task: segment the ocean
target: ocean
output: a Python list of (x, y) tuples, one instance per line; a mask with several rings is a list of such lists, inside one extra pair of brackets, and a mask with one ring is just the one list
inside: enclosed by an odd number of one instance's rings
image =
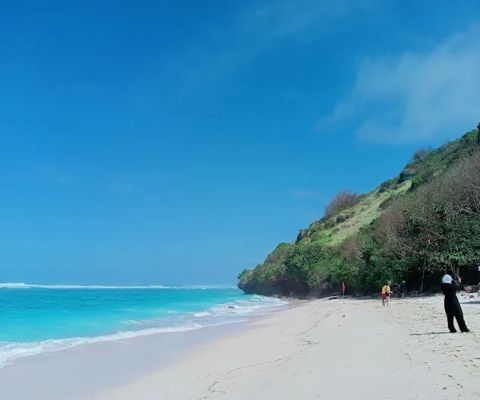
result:
[(244, 322), (256, 315), (264, 314), (285, 307), (288, 303), (284, 300), (253, 295), (246, 295), (234, 287), (166, 286), (133, 286), (129, 287), (101, 286), (0, 284), (0, 367), (6, 366), (18, 358), (75, 347), (84, 344), (118, 340), (153, 334), (191, 330), (204, 327)]

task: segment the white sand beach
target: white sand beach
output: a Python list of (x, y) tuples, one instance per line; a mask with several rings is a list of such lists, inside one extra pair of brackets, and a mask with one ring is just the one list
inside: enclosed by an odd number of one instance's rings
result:
[(320, 300), (297, 302), (289, 308), (245, 323), (199, 329), (195, 331), (153, 335), (125, 340), (85, 345), (70, 349), (20, 359), (0, 370), (0, 399), (15, 400), (151, 400), (198, 400), (202, 399), (251, 400), (371, 399), (380, 396), (385, 399), (480, 399), (480, 298), (461, 295), (460, 299), (471, 333), (448, 334), (443, 308), (443, 296), (399, 300), (393, 299), (389, 308), (382, 308), (379, 299)]
[(321, 300), (306, 302), (258, 321), (247, 329), (232, 333), (220, 339), (205, 343), (179, 357), (170, 365), (88, 397), (99, 400), (134, 400), (165, 399), (172, 400), (203, 399), (254, 400), (367, 399), (377, 398), (390, 399), (477, 399), (480, 395), (479, 381), (480, 373), (480, 302), (475, 294), (474, 298), (462, 297), (461, 302), (470, 301), (463, 305), (466, 321), (473, 333), (451, 335), (446, 328), (442, 296), (399, 300), (393, 299), (389, 308), (383, 308), (378, 300)]

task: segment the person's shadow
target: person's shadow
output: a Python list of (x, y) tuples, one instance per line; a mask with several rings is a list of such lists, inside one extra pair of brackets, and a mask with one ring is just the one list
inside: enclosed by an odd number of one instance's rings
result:
[(417, 333), (413, 333), (409, 335), (411, 336), (422, 336), (437, 335), (446, 334), (450, 334), (450, 332), (448, 331), (444, 331), (440, 332), (435, 332)]

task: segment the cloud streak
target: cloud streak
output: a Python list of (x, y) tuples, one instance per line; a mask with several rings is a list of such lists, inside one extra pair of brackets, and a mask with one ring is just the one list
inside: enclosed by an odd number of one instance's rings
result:
[(319, 199), (323, 196), (318, 191), (309, 189), (292, 189), (290, 192), (291, 196), (296, 199), (302, 200), (306, 200)]
[(225, 25), (209, 37), (201, 37), (175, 59), (169, 67), (169, 71), (175, 71), (174, 75), (178, 73), (179, 85), (178, 95), (185, 96), (200, 91), (213, 84), (217, 84), (243, 70), (253, 63), (280, 40), (304, 37), (309, 40), (318, 36), (319, 32), (326, 30), (341, 19), (359, 10), (366, 10), (378, 0), (361, 0), (354, 2), (346, 0), (341, 0), (334, 2), (311, 0), (300, 0), (296, 1), (285, 0), (281, 1), (267, 1), (255, 8), (246, 7), (244, 11), (234, 20), (226, 21)]
[(68, 174), (61, 170), (50, 165), (43, 164), (39, 165), (29, 166), (26, 170), (8, 175), (6, 178), (13, 182), (18, 183), (48, 184), (58, 185), (68, 187), (74, 186), (78, 184), (78, 178)]
[(319, 26), (320, 22), (326, 23), (329, 20), (334, 20), (358, 10), (369, 8), (375, 0), (361, 0), (357, 1), (339, 0), (333, 2), (313, 0), (298, 0), (296, 1), (280, 1), (269, 2), (260, 7), (255, 10), (254, 16), (249, 18), (250, 26), (257, 31), (270, 36), (287, 36), (301, 33)]
[(354, 86), (348, 97), (337, 105), (333, 115), (326, 119), (329, 125), (348, 121), (356, 123), (356, 134), (362, 140), (367, 141), (393, 143), (429, 142), (447, 139), (473, 127), (480, 117), (480, 27), (476, 26), (467, 31), (448, 38), (426, 52), (405, 52), (397, 56), (366, 60), (359, 68)]

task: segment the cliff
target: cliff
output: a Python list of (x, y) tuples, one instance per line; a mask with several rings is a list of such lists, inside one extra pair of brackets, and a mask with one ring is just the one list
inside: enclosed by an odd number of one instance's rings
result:
[(359, 195), (349, 192), (339, 193), (326, 208), (325, 216), (301, 230), (294, 242), (279, 244), (265, 260), (253, 269), (246, 269), (239, 274), (238, 286), (246, 293), (253, 293), (266, 295), (323, 296), (337, 291), (341, 282), (346, 282), (351, 292), (365, 293), (376, 290), (387, 279), (396, 281), (407, 280), (410, 288), (417, 290), (427, 289), (436, 276), (447, 268), (474, 278), (474, 267), (480, 260), (480, 155), (479, 147), (480, 133), (475, 130), (435, 150), (418, 150), (398, 176), (382, 183), (370, 193)]

